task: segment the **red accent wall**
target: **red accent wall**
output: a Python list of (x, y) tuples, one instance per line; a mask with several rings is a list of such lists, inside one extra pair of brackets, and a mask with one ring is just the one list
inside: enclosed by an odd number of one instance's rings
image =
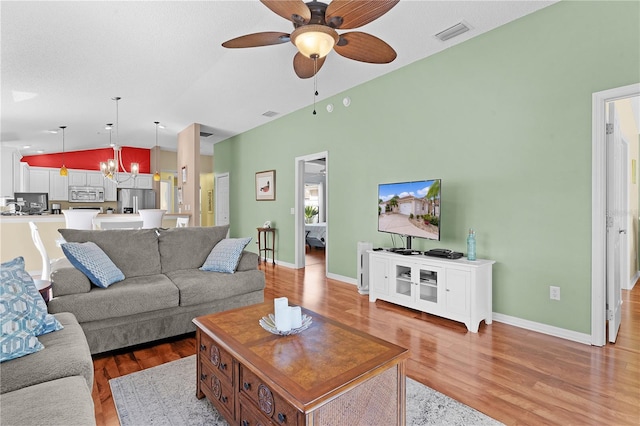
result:
[[(61, 167), (63, 163), (69, 169), (74, 169), (100, 171), (100, 162), (113, 158), (114, 154), (112, 147), (92, 150), (74, 151), (60, 153), (25, 156), (20, 160), (27, 163), (31, 166), (57, 168)], [(150, 149), (127, 147), (122, 147), (122, 162), (129, 173), (130, 171), (130, 163), (135, 162), (139, 163), (139, 173), (150, 173)]]

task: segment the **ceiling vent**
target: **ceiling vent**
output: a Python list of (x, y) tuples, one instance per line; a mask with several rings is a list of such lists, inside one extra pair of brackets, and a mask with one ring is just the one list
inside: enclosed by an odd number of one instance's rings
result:
[(461, 22), (435, 35), (435, 37), (442, 41), (445, 41), (455, 37), (469, 31), (470, 27), (465, 24)]
[(277, 115), (278, 115), (278, 113), (273, 111), (268, 111), (262, 114), (262, 115), (266, 117), (273, 117)]
[(208, 132), (200, 131), (200, 137), (205, 138), (207, 138), (213, 135), (213, 133)]

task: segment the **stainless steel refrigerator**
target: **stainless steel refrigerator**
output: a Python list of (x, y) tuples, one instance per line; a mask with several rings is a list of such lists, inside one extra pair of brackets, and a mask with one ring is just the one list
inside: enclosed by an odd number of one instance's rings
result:
[(139, 209), (155, 209), (155, 191), (148, 189), (130, 189), (122, 188), (117, 190), (117, 213), (138, 213)]

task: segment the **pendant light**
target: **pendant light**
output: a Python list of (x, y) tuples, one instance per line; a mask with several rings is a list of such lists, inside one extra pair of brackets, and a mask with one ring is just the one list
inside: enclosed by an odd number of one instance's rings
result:
[(62, 167), (61, 167), (59, 172), (60, 176), (68, 176), (68, 171), (65, 165), (64, 159), (65, 145), (65, 130), (66, 126), (59, 126), (60, 129), (62, 129)]
[(153, 176), (153, 180), (157, 182), (159, 182), (161, 179), (160, 173), (158, 171), (159, 154), (158, 141), (158, 128), (159, 122), (155, 120), (156, 130), (156, 134), (155, 155), (155, 162), (156, 170)]

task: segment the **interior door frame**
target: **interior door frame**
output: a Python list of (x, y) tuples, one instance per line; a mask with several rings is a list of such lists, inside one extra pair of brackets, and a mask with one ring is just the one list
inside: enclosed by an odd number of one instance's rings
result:
[(328, 272), (328, 264), (330, 245), (330, 223), (329, 219), (330, 215), (329, 200), (329, 151), (325, 151), (298, 157), (295, 158), (295, 205), (294, 210), (295, 244), (294, 269), (305, 268), (305, 248), (306, 242), (305, 238), (304, 195), (305, 163), (309, 161), (324, 159), (326, 160), (325, 191), (325, 215), (326, 225), (325, 268), (325, 276)]
[(607, 181), (606, 162), (606, 104), (609, 102), (640, 95), (640, 83), (629, 85), (597, 92), (592, 94), (592, 226), (591, 291), (592, 295), (591, 324), (591, 344), (597, 346), (604, 346), (606, 342), (606, 208), (606, 185)]

